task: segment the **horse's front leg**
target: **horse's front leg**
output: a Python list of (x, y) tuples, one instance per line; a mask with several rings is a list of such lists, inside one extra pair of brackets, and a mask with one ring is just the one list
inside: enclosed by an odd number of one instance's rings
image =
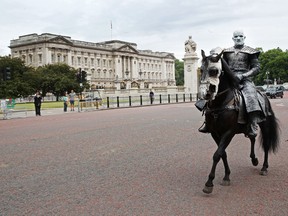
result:
[(255, 145), (255, 140), (257, 139), (253, 138), (249, 138), (251, 143), (251, 147), (250, 156), (252, 163), (254, 166), (257, 166), (259, 162), (258, 161), (257, 157), (255, 155), (255, 149), (254, 151)]
[(221, 184), (223, 186), (229, 186), (230, 184), (230, 174), (231, 172), (228, 164), (227, 155), (226, 151), (225, 150), (222, 156), (222, 160), (224, 165), (225, 171), (225, 175)]
[[(225, 151), (225, 150), (229, 144), (232, 139), (234, 135), (228, 132), (220, 138), (219, 144), (217, 149), (213, 156), (213, 163), (212, 168), (208, 177), (208, 179), (203, 190), (204, 193), (212, 193), (213, 189), (213, 181), (215, 177), (215, 173), (217, 165), (220, 159), (221, 159), (222, 157), (225, 168), (225, 174), (224, 179), (230, 182), (229, 175), (230, 175), (230, 171), (227, 160), (227, 155)], [(217, 139), (214, 138), (215, 136), (212, 135), (216, 142), (218, 144)]]
[[(225, 171), (225, 174), (223, 180), (221, 184), (223, 186), (229, 186), (230, 184), (230, 173), (231, 173), (227, 158), (227, 154), (225, 150), (224, 152), (221, 158), (222, 158), (223, 163)], [(214, 134), (214, 136), (212, 133), (213, 138), (217, 144), (219, 146), (221, 139), (221, 137), (219, 137)]]
[(218, 153), (217, 150), (214, 154), (213, 159), (213, 163), (212, 168), (208, 177), (208, 181), (205, 184), (205, 188), (204, 186), (203, 192), (208, 194), (211, 193), (212, 193), (213, 189), (213, 181), (215, 177), (215, 175), (216, 167), (221, 157)]

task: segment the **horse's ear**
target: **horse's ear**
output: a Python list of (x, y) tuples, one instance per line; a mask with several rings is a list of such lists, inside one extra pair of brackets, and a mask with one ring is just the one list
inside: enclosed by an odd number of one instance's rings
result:
[(206, 57), (205, 53), (202, 49), (201, 52), (201, 54), (203, 59), (207, 58)]
[(218, 54), (215, 58), (215, 59), (217, 63), (220, 59), (222, 55), (224, 50), (222, 50), (222, 52)]

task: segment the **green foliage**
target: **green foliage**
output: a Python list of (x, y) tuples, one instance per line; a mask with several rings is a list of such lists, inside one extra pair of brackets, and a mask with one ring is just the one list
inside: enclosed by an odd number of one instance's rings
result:
[(288, 54), (287, 50), (283, 51), (279, 48), (275, 49), (272, 49), (261, 53), (259, 59), (261, 65), (261, 69), (259, 74), (255, 77), (254, 81), (256, 85), (262, 85), (266, 83), (267, 76), (270, 80), (274, 81), (274, 79), (281, 82), (281, 83), (286, 82), (288, 82)]
[[(6, 98), (27, 97), (33, 90), (33, 86), (30, 85), (30, 81), (28, 76), (27, 78), (27, 74), (33, 71), (33, 68), (25, 66), (25, 64), (18, 58), (13, 58), (13, 59), (7, 56), (5, 57), (0, 57), (0, 98)], [(4, 76), (6, 68), (10, 68), (11, 75), (11, 79), (7, 80), (3, 79), (6, 77)]]
[[(0, 98), (11, 98), (26, 97), (35, 93), (37, 90), (41, 91), (44, 97), (48, 92), (55, 94), (57, 98), (65, 93), (66, 91), (69, 92), (73, 89), (76, 93), (84, 90), (84, 88), (90, 88), (90, 87), (85, 76), (83, 80), (82, 87), (77, 83), (76, 76), (77, 70), (65, 64), (54, 64), (42, 66), (35, 69), (31, 67), (27, 67), (21, 59), (17, 58), (11, 58), (7, 56), (5, 57), (0, 57)], [(11, 72), (11, 79), (9, 80), (4, 79), (4, 75), (6, 67), (9, 67)]]
[(66, 64), (49, 64), (51, 65), (46, 65), (42, 67), (38, 67), (36, 71), (36, 73), (40, 76), (41, 84), (42, 95), (44, 96), (49, 92), (54, 94), (57, 98), (58, 100), (59, 96), (66, 94), (65, 93), (65, 92), (69, 92), (73, 89), (76, 93), (79, 92), (83, 91), (84, 88), (89, 88), (89, 83), (88, 85), (86, 78), (83, 83), (83, 87), (80, 87), (80, 86), (76, 79), (77, 70), (71, 67)]
[(177, 59), (175, 61), (175, 73), (176, 85), (179, 86), (183, 86), (184, 84), (184, 62)]

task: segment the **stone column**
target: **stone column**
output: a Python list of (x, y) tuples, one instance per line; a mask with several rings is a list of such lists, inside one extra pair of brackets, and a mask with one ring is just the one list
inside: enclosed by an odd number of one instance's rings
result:
[(198, 76), (197, 69), (198, 71), (198, 59), (199, 59), (196, 52), (196, 44), (193, 40), (192, 42), (192, 38), (190, 35), (189, 40), (188, 39), (185, 43), (185, 52), (186, 52), (183, 59), (184, 61), (184, 82), (185, 92), (189, 93), (196, 94), (198, 93), (198, 89), (199, 85)]
[(116, 78), (118, 79), (122, 77), (122, 60), (121, 56), (117, 55), (114, 57), (114, 62), (115, 62), (114, 66), (115, 72), (115, 80)]
[(70, 66), (72, 66), (72, 61), (71, 50), (67, 50), (67, 58), (66, 56), (67, 60), (67, 64)]

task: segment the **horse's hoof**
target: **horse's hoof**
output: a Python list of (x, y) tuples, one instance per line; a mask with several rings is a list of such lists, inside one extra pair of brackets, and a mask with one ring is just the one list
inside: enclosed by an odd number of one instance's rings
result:
[(212, 187), (205, 186), (203, 190), (204, 193), (208, 194), (212, 193), (213, 189), (213, 185)]
[(258, 164), (259, 163), (257, 158), (253, 159), (252, 158), (252, 162), (253, 166), (257, 166)]
[(220, 185), (225, 186), (230, 186), (230, 180), (222, 180), (222, 184), (221, 182)]
[(268, 171), (266, 170), (261, 170), (260, 173), (260, 175), (265, 176), (269, 175), (268, 174)]

